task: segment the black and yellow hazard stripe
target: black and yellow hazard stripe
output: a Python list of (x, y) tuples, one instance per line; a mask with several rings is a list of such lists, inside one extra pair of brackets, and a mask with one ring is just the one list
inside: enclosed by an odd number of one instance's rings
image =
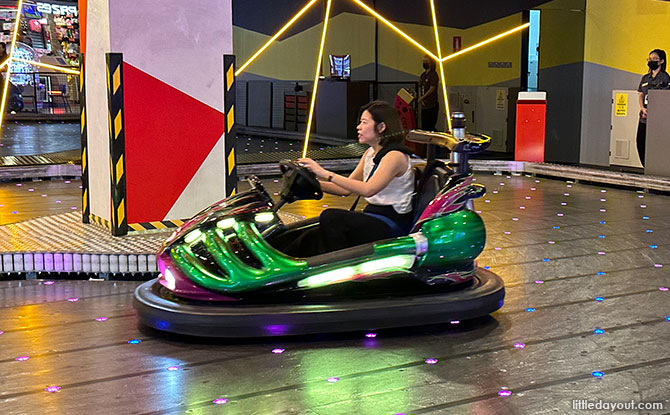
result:
[(139, 223), (132, 223), (127, 225), (131, 230), (140, 232), (144, 231), (160, 229), (167, 229), (176, 228), (182, 225), (186, 221), (182, 220), (167, 220), (163, 221), (158, 221)]
[(110, 141), (110, 163), (112, 208), (111, 217), (112, 235), (117, 236), (126, 235), (128, 231), (126, 211), (126, 186), (125, 163), (125, 138), (123, 102), (123, 53), (106, 53), (107, 71), (108, 114)]
[(112, 225), (109, 221), (94, 214), (90, 214), (88, 218), (89, 222), (93, 224), (103, 228), (109, 231), (113, 230), (112, 229)]
[(226, 196), (230, 196), (236, 193), (237, 187), (237, 171), (236, 166), (235, 143), (236, 138), (235, 111), (236, 86), (235, 79), (235, 55), (224, 55), (224, 103), (225, 125), (224, 143), (225, 153), (225, 168), (226, 178), (225, 182), (226, 192)]
[(88, 144), (86, 117), (85, 68), (85, 60), (84, 54), (80, 54), (79, 62), (80, 62), (79, 94), (81, 113), (81, 128), (80, 133), (82, 157), (81, 159), (82, 167), (81, 173), (82, 191), (82, 223), (90, 223), (89, 214), (90, 216), (90, 198), (89, 187), (88, 164), (88, 157), (87, 142)]

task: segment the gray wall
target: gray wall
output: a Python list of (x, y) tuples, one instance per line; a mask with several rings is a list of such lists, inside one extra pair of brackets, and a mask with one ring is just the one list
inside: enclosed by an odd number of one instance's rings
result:
[[(642, 74), (637, 74), (587, 62), (584, 65), (584, 78), (582, 108), (581, 144), (579, 161), (583, 164), (609, 166), (610, 135), (612, 90), (620, 89), (627, 90), (633, 90), (637, 89)], [(629, 111), (638, 112), (638, 102), (628, 102)]]
[(547, 92), (547, 119), (545, 145), (545, 161), (549, 162), (570, 163), (579, 163), (580, 149), (582, 106), (583, 62), (573, 63), (539, 70), (539, 90)]

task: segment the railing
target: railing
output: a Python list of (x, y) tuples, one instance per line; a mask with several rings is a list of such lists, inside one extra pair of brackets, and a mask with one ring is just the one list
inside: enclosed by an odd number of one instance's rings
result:
[(11, 75), (11, 82), (8, 95), (7, 112), (29, 114), (80, 114), (79, 85), (79, 76), (66, 74), (59, 72), (33, 72), (31, 73), (15, 73)]

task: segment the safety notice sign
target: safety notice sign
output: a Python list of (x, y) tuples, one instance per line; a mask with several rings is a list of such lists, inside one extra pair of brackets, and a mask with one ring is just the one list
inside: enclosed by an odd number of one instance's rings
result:
[(628, 94), (624, 93), (616, 93), (615, 116), (622, 117), (627, 117), (628, 98)]

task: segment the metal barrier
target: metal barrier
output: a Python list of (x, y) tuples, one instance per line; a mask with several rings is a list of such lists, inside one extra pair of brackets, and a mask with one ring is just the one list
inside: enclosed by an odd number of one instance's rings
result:
[(78, 75), (71, 75), (58, 72), (33, 72), (31, 73), (20, 73), (12, 74), (7, 108), (7, 112), (20, 113), (47, 114), (80, 114), (80, 101), (79, 94), (80, 88)]

